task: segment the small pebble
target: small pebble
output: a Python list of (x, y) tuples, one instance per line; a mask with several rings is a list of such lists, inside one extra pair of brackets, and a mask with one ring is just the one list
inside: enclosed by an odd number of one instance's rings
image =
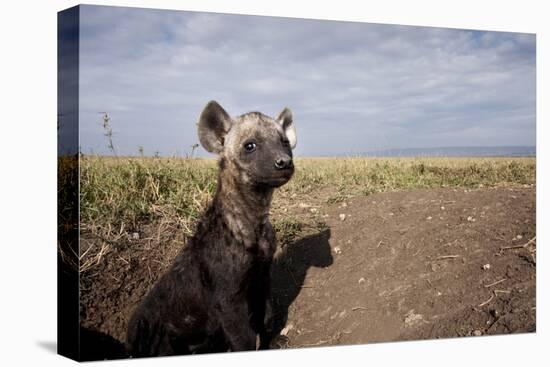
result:
[(481, 336), (482, 334), (483, 333), (479, 330), (475, 330), (473, 333), (474, 336)]
[(140, 237), (138, 232), (133, 232), (132, 235), (132, 239), (135, 240), (139, 240)]
[(346, 215), (344, 214), (340, 214), (339, 217), (341, 221), (344, 221), (346, 219)]
[(361, 277), (358, 281), (359, 284), (365, 283), (365, 281), (366, 281), (364, 277)]
[(482, 266), (483, 270), (488, 270), (492, 267), (491, 266), (490, 264), (486, 264)]
[(425, 219), (430, 220), (433, 218), (430, 216), (429, 216)]
[(338, 246), (337, 245), (334, 249), (334, 252), (337, 254), (341, 254), (342, 252), (341, 248)]

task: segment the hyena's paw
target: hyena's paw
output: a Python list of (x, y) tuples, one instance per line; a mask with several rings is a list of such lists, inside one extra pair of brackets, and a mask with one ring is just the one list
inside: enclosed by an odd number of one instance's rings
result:
[(283, 335), (276, 335), (271, 341), (270, 345), (270, 349), (288, 349), (290, 346), (290, 341), (288, 337)]

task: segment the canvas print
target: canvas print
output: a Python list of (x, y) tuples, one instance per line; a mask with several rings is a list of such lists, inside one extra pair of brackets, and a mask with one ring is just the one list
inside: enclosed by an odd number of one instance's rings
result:
[(135, 8), (82, 5), (58, 13), (58, 353), (77, 360), (97, 360), (314, 347), (536, 332), (536, 34)]

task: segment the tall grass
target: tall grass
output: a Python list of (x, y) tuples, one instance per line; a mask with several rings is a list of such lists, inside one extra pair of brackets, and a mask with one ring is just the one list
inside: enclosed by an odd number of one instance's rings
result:
[[(188, 220), (195, 220), (204, 209), (215, 190), (217, 174), (217, 163), (212, 159), (142, 158), (81, 157), (80, 186), (81, 219), (84, 223), (98, 221), (115, 224), (123, 221), (134, 226), (141, 220), (151, 221), (171, 215)], [(309, 200), (324, 202), (333, 202), (345, 197), (355, 195), (364, 195), (391, 190), (408, 190), (420, 188), (447, 187), (485, 187), (535, 184), (535, 158), (411, 158), (401, 159), (349, 158), (328, 159), (318, 158), (296, 159), (296, 172), (291, 181), (280, 189), (275, 199), (280, 206), (287, 200), (302, 195)]]
[(173, 216), (194, 220), (198, 217), (215, 190), (217, 169), (214, 161), (182, 159), (147, 158), (81, 157), (80, 184), (81, 221), (90, 223), (100, 221), (118, 225), (124, 220), (129, 227), (134, 227), (141, 220), (154, 220), (162, 217)]

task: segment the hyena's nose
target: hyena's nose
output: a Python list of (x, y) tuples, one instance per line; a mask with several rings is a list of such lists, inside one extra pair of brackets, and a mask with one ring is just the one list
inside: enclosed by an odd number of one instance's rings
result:
[(284, 169), (291, 168), (293, 163), (292, 162), (292, 158), (287, 156), (285, 157), (280, 157), (276, 159), (275, 164), (275, 168), (280, 170)]

